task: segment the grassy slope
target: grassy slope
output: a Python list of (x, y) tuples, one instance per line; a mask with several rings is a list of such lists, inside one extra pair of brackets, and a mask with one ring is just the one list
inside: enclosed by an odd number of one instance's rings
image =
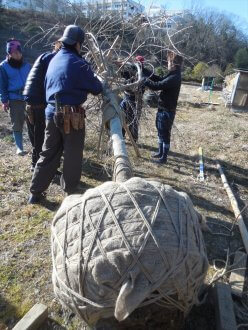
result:
[[(185, 104), (182, 99), (179, 107), (173, 132), (172, 151), (169, 157), (167, 166), (160, 167), (151, 163), (150, 152), (156, 148), (156, 131), (154, 125), (155, 109), (146, 109), (142, 121), (140, 135), (140, 143), (142, 160), (137, 159), (129, 143), (128, 148), (136, 176), (157, 178), (179, 190), (186, 191), (191, 197), (195, 205), (202, 213), (206, 215), (212, 229), (216, 232), (227, 232), (219, 225), (224, 224), (229, 227), (233, 218), (228, 199), (224, 190), (218, 174), (214, 167), (216, 159), (220, 159), (225, 167), (226, 174), (237, 196), (242, 195), (243, 200), (248, 198), (247, 187), (248, 187), (247, 150), (245, 151), (248, 139), (247, 114), (235, 115), (222, 107), (216, 107), (213, 111), (206, 108), (193, 108)], [(35, 302), (42, 302), (48, 305), (52, 317), (62, 323), (62, 314), (61, 307), (55, 302), (51, 282), (50, 231), (50, 223), (56, 211), (63, 199), (63, 193), (57, 185), (52, 184), (47, 191), (47, 201), (41, 206), (31, 206), (26, 204), (31, 176), (29, 171), (30, 163), (30, 153), (24, 157), (16, 157), (9, 129), (8, 117), (0, 111), (0, 236), (0, 306), (0, 329), (4, 324), (11, 327)], [(103, 167), (110, 162), (110, 157), (104, 158), (103, 163), (96, 159), (96, 131), (91, 128), (95, 118), (88, 118), (88, 126), (81, 189), (82, 194), (87, 188), (96, 186), (109, 179)], [(213, 236), (205, 235), (208, 253), (211, 265), (215, 258), (225, 258), (225, 249), (229, 243), (226, 236)], [(204, 151), (207, 181), (201, 185), (197, 179), (198, 171), (197, 154), (200, 145)], [(197, 87), (183, 87), (181, 96), (190, 95), (191, 101), (207, 99), (207, 94), (197, 91)], [(236, 250), (240, 245), (240, 237), (237, 230), (231, 242), (231, 249)], [(74, 319), (67, 324), (68, 329), (78, 329), (78, 320)], [(26, 149), (30, 151), (27, 136), (25, 136)], [(220, 102), (218, 93), (214, 93), (214, 100)], [(211, 267), (209, 276), (214, 272)], [(246, 220), (248, 214), (244, 214)]]

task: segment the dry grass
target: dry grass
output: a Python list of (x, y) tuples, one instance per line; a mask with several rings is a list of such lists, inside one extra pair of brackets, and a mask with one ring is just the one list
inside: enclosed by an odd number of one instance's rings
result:
[[(171, 152), (166, 166), (157, 166), (151, 162), (150, 153), (156, 149), (156, 131), (154, 125), (155, 109), (145, 109), (141, 124), (139, 144), (142, 159), (137, 159), (131, 146), (128, 141), (128, 150), (134, 170), (136, 176), (156, 178), (172, 186), (176, 189), (187, 192), (191, 197), (197, 209), (206, 216), (210, 227), (216, 233), (230, 233), (224, 226), (230, 228), (234, 217), (227, 197), (218, 174), (215, 168), (215, 161), (220, 159), (229, 180), (242, 208), (248, 197), (248, 170), (247, 166), (248, 134), (247, 114), (233, 114), (222, 106), (217, 106), (211, 110), (207, 107), (201, 108), (190, 107), (187, 102), (207, 102), (209, 93), (199, 91), (196, 87), (183, 86), (179, 105), (173, 132)], [(7, 325), (11, 328), (22, 315), (36, 302), (42, 302), (48, 305), (52, 317), (63, 324), (61, 307), (55, 302), (51, 282), (50, 231), (50, 223), (64, 196), (60, 188), (52, 183), (47, 192), (47, 199), (42, 206), (31, 206), (26, 204), (31, 176), (29, 171), (30, 163), (30, 153), (23, 157), (17, 157), (11, 138), (7, 116), (1, 111), (0, 116), (1, 125), (0, 136), (0, 230), (0, 293), (0, 328)], [(94, 118), (89, 116), (86, 142), (84, 163), (80, 189), (82, 193), (88, 188), (96, 186), (109, 179), (111, 174), (111, 157), (104, 155), (102, 161), (96, 159), (97, 134), (96, 128), (93, 124)], [(225, 260), (227, 246), (233, 251), (242, 246), (241, 239), (237, 229), (235, 228), (234, 236), (230, 238), (220, 235), (205, 234), (207, 249), (211, 267), (209, 273), (210, 278), (215, 271), (212, 266), (214, 259), (219, 258)], [(205, 163), (205, 171), (206, 179), (203, 184), (198, 181), (198, 146), (203, 148)], [(79, 329), (78, 321), (74, 317), (67, 325), (67, 329)], [(212, 100), (217, 103), (221, 103), (220, 94), (215, 92)], [(25, 143), (26, 149), (31, 150), (26, 137)], [(244, 213), (245, 222), (248, 220), (248, 214)], [(205, 329), (203, 323), (200, 329)]]

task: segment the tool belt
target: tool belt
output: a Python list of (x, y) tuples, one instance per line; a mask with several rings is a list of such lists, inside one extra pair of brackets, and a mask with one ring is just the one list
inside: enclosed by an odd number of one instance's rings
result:
[(29, 122), (30, 122), (30, 124), (34, 125), (34, 111), (37, 110), (45, 110), (46, 105), (44, 104), (26, 104), (25, 110), (26, 114), (27, 117)]
[(65, 134), (69, 134), (71, 130), (71, 127), (76, 130), (85, 128), (85, 111), (83, 107), (79, 106), (63, 105), (64, 106), (60, 106), (58, 110), (56, 110), (54, 117), (55, 125), (60, 128), (64, 130)]

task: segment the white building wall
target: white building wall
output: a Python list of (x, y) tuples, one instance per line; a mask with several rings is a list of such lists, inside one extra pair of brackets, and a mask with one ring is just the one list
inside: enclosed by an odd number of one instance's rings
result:
[(92, 16), (90, 15), (96, 11), (102, 12), (100, 13), (104, 15), (109, 12), (118, 12), (126, 18), (130, 18), (138, 14), (142, 14), (145, 10), (144, 6), (140, 5), (139, 3), (132, 0), (96, 0), (86, 3), (82, 3), (81, 6), (82, 11), (87, 17)]
[(153, 5), (148, 8), (146, 13), (149, 18), (153, 18), (157, 17), (164, 16), (166, 12), (165, 9), (164, 9), (160, 6)]
[(164, 22), (164, 27), (165, 29), (169, 29), (174, 30), (177, 26), (178, 19), (184, 15), (186, 11), (178, 10), (167, 10), (160, 6), (153, 5), (146, 12), (147, 17), (151, 20), (157, 22), (161, 23)]
[[(80, 1), (72, 1), (74, 5), (81, 9), (82, 13), (87, 17), (89, 17), (97, 11), (103, 15), (109, 12), (117, 12), (125, 18), (130, 18), (138, 14), (144, 13), (145, 8), (139, 3), (133, 0), (91, 0), (89, 1), (85, 0)], [(38, 11), (42, 10), (46, 11), (46, 0), (44, 0), (44, 6), (41, 6), (42, 1), (28, 0), (2, 0), (2, 4), (5, 8), (14, 9), (27, 9), (31, 8)]]
[(28, 9), (30, 6), (30, 0), (2, 0), (2, 6), (6, 7), (4, 8), (13, 9)]

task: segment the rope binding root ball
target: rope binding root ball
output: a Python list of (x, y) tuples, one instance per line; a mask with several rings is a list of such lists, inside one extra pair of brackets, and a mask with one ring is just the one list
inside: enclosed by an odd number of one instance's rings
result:
[(68, 307), (90, 326), (95, 325), (99, 319), (115, 317), (118, 321), (122, 321), (129, 317), (132, 312), (140, 307), (155, 303), (161, 304), (169, 309), (177, 309), (186, 315), (194, 304), (198, 303), (198, 293), (205, 277), (208, 266), (207, 256), (199, 222), (199, 215), (194, 209), (192, 202), (186, 193), (177, 192), (168, 185), (135, 177), (123, 182), (107, 182), (95, 188), (87, 190), (84, 195), (71, 195), (64, 200), (53, 221), (52, 230), (53, 284), (56, 296), (63, 305)]

